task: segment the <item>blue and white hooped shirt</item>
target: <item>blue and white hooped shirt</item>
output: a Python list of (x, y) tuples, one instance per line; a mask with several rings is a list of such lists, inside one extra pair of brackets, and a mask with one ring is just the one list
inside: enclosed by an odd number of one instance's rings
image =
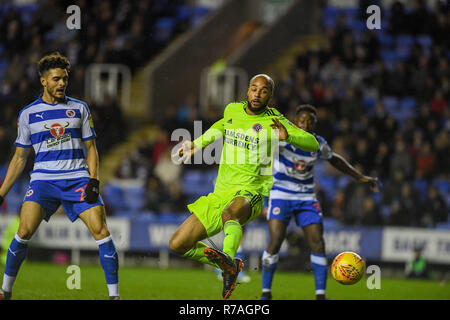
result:
[(89, 173), (85, 155), (83, 142), (95, 138), (96, 135), (88, 106), (85, 102), (65, 96), (64, 101), (54, 104), (49, 104), (43, 101), (41, 95), (38, 99), (21, 110), (18, 119), (18, 135), (14, 145), (25, 148), (33, 147), (36, 154), (33, 171), (30, 172), (31, 180), (50, 180), (71, 179), (89, 177)]
[(273, 187), (270, 192), (270, 199), (295, 200), (301, 200), (305, 201), (312, 200), (316, 200), (314, 180), (314, 166), (318, 159), (330, 159), (333, 153), (326, 140), (320, 136), (314, 134), (319, 144), (319, 150), (316, 152), (307, 152), (285, 142), (279, 142), (279, 155), (278, 159), (274, 159), (273, 172)]

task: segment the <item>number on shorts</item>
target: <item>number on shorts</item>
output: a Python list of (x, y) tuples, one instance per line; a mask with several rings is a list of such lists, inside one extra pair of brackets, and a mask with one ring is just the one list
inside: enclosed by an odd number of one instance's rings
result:
[(80, 197), (80, 202), (84, 201), (85, 195), (85, 189), (87, 185), (87, 184), (83, 187), (81, 187), (75, 190), (75, 192), (81, 192)]

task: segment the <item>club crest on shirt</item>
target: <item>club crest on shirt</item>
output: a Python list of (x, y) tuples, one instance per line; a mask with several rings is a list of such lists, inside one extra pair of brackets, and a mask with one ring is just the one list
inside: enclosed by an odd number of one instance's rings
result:
[(74, 110), (70, 109), (69, 109), (65, 111), (67, 112), (66, 113), (67, 117), (72, 118), (74, 118), (76, 114)]
[(257, 133), (259, 133), (262, 129), (262, 125), (258, 123), (257, 123), (253, 125), (252, 129)]

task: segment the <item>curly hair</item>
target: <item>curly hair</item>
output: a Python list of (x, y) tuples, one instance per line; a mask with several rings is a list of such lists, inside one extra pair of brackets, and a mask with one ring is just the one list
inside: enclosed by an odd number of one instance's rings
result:
[(300, 112), (304, 111), (312, 113), (315, 116), (317, 116), (317, 109), (313, 106), (309, 104), (302, 104), (304, 105), (299, 105), (296, 110), (296, 114), (297, 116)]
[(70, 63), (67, 57), (64, 56), (58, 52), (54, 52), (50, 54), (45, 56), (40, 59), (37, 65), (39, 76), (43, 76), (48, 70), (57, 68), (66, 69), (68, 73), (70, 70)]

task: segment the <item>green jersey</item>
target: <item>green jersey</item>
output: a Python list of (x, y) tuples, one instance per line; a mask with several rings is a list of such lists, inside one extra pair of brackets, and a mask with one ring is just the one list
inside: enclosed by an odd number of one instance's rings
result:
[(309, 152), (317, 152), (319, 144), (313, 135), (295, 126), (274, 108), (267, 107), (263, 113), (256, 115), (249, 115), (246, 111), (247, 101), (230, 103), (225, 109), (223, 118), (215, 123), (200, 137), (193, 141), (195, 146), (200, 149), (220, 138), (224, 140), (223, 148), (214, 192), (221, 192), (244, 188), (258, 192), (264, 196), (268, 196), (273, 184), (273, 173), (272, 168), (274, 153), (278, 151), (278, 139), (271, 126), (273, 118), (277, 118), (286, 128), (288, 132), (288, 138), (286, 142)]

